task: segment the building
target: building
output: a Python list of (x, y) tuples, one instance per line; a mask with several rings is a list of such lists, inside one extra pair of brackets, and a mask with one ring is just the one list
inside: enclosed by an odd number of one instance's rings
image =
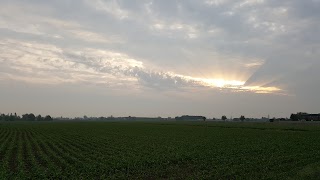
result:
[(296, 121), (300, 120), (311, 121), (320, 121), (320, 113), (318, 114), (311, 114), (300, 112), (296, 114), (292, 114), (290, 118), (292, 120)]
[(311, 121), (320, 121), (320, 114), (305, 114), (301, 116), (302, 118), (301, 117), (302, 120)]

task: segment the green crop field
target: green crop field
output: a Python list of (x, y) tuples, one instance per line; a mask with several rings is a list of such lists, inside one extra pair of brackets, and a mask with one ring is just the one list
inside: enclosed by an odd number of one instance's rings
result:
[(273, 123), (210, 123), (206, 122), (191, 123), (159, 122), (155, 123), (133, 122), (44, 122), (40, 123), (32, 122), (1, 122), (0, 127), (0, 179), (134, 179), (320, 179), (320, 126), (316, 125)]

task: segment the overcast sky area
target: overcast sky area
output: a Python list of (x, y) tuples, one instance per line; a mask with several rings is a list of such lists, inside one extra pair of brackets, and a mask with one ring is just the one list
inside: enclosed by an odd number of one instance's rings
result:
[(299, 112), (320, 113), (320, 0), (160, 0), (52, 0), (48, 1), (38, 0), (0, 0), (0, 92), (1, 96), (0, 113), (23, 113), (48, 114), (55, 116), (80, 117), (84, 115), (91, 116), (154, 116), (171, 117), (188, 114), (219, 118), (223, 115), (238, 117), (242, 115), (249, 117), (260, 117), (264, 116), (289, 117), (291, 113)]

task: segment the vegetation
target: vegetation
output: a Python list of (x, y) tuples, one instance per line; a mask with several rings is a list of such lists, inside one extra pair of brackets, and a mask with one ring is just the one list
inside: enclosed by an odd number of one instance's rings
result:
[(0, 122), (0, 179), (128, 179), (210, 179), (319, 179), (320, 165), (320, 126), (310, 126), (303, 124), (273, 123), (228, 123), (186, 122), (158, 123), (126, 122)]
[(224, 114), (221, 118), (223, 121), (227, 120), (227, 118)]
[(49, 115), (45, 116), (44, 118), (40, 115), (39, 115), (36, 117), (33, 113), (27, 114), (23, 114), (22, 117), (18, 116), (16, 113), (12, 114), (12, 112), (9, 116), (9, 114), (5, 115), (7, 114), (0, 114), (0, 121), (51, 121), (53, 120), (51, 116)]

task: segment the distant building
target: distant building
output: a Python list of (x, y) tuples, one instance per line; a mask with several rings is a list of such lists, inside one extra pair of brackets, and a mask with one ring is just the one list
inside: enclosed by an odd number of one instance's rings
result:
[(302, 120), (311, 121), (320, 121), (320, 114), (305, 114), (301, 116), (302, 118)]
[(180, 117), (176, 117), (174, 118), (178, 121), (205, 121), (206, 119), (206, 117), (202, 116), (194, 116), (184, 115)]
[(233, 118), (232, 120), (237, 122), (240, 121), (240, 118)]
[(296, 114), (292, 114), (290, 117), (291, 120), (296, 121), (302, 120), (309, 121), (320, 121), (320, 113), (318, 114), (310, 114), (302, 112), (300, 112)]

